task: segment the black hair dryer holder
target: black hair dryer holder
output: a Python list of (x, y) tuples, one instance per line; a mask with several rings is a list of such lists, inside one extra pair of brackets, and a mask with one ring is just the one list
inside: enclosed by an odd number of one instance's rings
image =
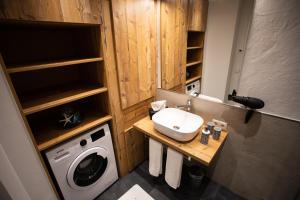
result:
[(264, 101), (263, 101), (260, 99), (252, 97), (237, 96), (236, 90), (233, 90), (232, 94), (229, 94), (228, 96), (228, 100), (229, 100), (239, 103), (243, 105), (248, 109), (245, 118), (244, 123), (248, 123), (251, 118), (253, 114), (256, 109), (260, 109), (264, 107)]

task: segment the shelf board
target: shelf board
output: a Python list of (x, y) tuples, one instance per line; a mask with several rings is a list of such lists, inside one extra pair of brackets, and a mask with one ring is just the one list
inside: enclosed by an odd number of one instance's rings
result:
[(189, 46), (191, 47), (187, 47), (187, 50), (200, 49), (204, 48), (201, 46)]
[(188, 32), (193, 32), (200, 33), (204, 33), (204, 31), (194, 30), (188, 30)]
[(188, 84), (197, 80), (201, 78), (203, 76), (199, 75), (194, 77), (193, 77), (187, 80), (186, 79), (186, 84)]
[(87, 97), (105, 92), (107, 91), (107, 87), (86, 86), (80, 86), (82, 87), (77, 87), (74, 89), (65, 90), (65, 91), (61, 89), (53, 92), (53, 91), (46, 95), (39, 94), (39, 95), (35, 97), (31, 97), (31, 99), (21, 103), (23, 108), (23, 112), (26, 116), (27, 115), (34, 113), (54, 107)]
[(55, 61), (39, 63), (27, 64), (16, 66), (7, 66), (7, 72), (11, 74), (14, 73), (30, 71), (37, 70), (45, 69), (49, 68), (53, 68), (71, 65), (87, 63), (94, 62), (98, 62), (103, 60), (103, 58), (101, 57), (96, 57), (94, 58), (75, 59), (55, 60), (57, 61)]
[(37, 145), (39, 150), (42, 151), (62, 142), (63, 142), (73, 137), (82, 133), (83, 132), (95, 127), (112, 119), (112, 115), (101, 115), (97, 114), (99, 115), (91, 115), (88, 117), (84, 118), (84, 121), (79, 125), (73, 128), (69, 129), (59, 129), (57, 128), (53, 125), (44, 125), (38, 132), (34, 134), (36, 139)]
[(186, 66), (187, 67), (188, 67), (198, 64), (202, 63), (202, 62), (200, 59), (199, 61), (195, 61), (187, 63)]

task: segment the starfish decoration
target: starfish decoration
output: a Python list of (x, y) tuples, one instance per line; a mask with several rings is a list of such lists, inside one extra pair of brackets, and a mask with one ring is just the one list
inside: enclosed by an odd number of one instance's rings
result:
[(65, 113), (63, 114), (64, 118), (63, 120), (59, 120), (59, 122), (64, 122), (64, 126), (63, 124), (64, 128), (68, 123), (72, 123), (71, 118), (74, 116), (72, 115), (69, 116)]

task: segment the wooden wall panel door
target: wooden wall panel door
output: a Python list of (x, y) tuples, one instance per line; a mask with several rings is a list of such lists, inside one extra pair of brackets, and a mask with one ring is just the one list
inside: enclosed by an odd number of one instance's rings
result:
[(60, 22), (81, 23), (101, 24), (100, 13), (100, 0), (36, 0), (1, 0), (0, 7), (0, 19), (22, 20), (35, 21)]
[(128, 163), (128, 170), (131, 171), (138, 165), (145, 160), (146, 155), (145, 154), (145, 141), (144, 134), (140, 132), (135, 129), (131, 128), (131, 129), (124, 133), (125, 135), (126, 146)]
[[(122, 109), (120, 101), (119, 84), (117, 69), (116, 54), (114, 46), (113, 29), (113, 22), (111, 17), (112, 13), (111, 7), (112, 1), (110, 0), (101, 0), (101, 12), (103, 23), (101, 26), (101, 35), (103, 51), (103, 55), (105, 66), (105, 71), (107, 79), (107, 85), (109, 97), (109, 101), (112, 117), (113, 115), (112, 126), (112, 135), (116, 158), (118, 166), (119, 176), (124, 176), (138, 164), (143, 160), (143, 154), (141, 154), (146, 146), (141, 142), (143, 134), (138, 135), (137, 131), (132, 132), (132, 126), (134, 123), (148, 115), (148, 107), (153, 98), (150, 98), (126, 109)], [(131, 147), (132, 143), (134, 147)]]
[(162, 89), (171, 89), (185, 84), (185, 76), (186, 54), (186, 49), (187, 33), (186, 29), (187, 9), (187, 0), (165, 0), (161, 2), (161, 14), (160, 18), (161, 26), (161, 65)]
[(123, 109), (127, 108), (149, 98), (154, 96), (156, 84), (156, 1), (152, 0), (112, 0), (113, 19), (115, 38), (115, 43), (117, 63), (121, 104)]
[(208, 11), (208, 0), (189, 0), (188, 17), (188, 30), (193, 31), (202, 31), (204, 32), (206, 28), (207, 17)]

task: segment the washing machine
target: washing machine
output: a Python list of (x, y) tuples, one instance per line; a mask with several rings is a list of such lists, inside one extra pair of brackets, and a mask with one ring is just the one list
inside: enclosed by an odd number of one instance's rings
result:
[(196, 95), (200, 94), (200, 81), (198, 80), (196, 81), (195, 81), (187, 85), (186, 86), (186, 94), (193, 96), (198, 96)]
[(198, 81), (195, 81), (187, 85), (186, 86), (186, 94), (187, 94), (194, 97), (202, 99), (213, 102), (219, 103), (223, 103), (223, 101), (222, 100), (215, 97), (208, 96), (206, 95), (200, 94), (200, 80), (196, 80)]
[(59, 186), (64, 198), (67, 200), (90, 200), (96, 197), (118, 179), (117, 169), (116, 164), (109, 126), (106, 124), (89, 131), (63, 144), (57, 146), (45, 152), (53, 173)]

